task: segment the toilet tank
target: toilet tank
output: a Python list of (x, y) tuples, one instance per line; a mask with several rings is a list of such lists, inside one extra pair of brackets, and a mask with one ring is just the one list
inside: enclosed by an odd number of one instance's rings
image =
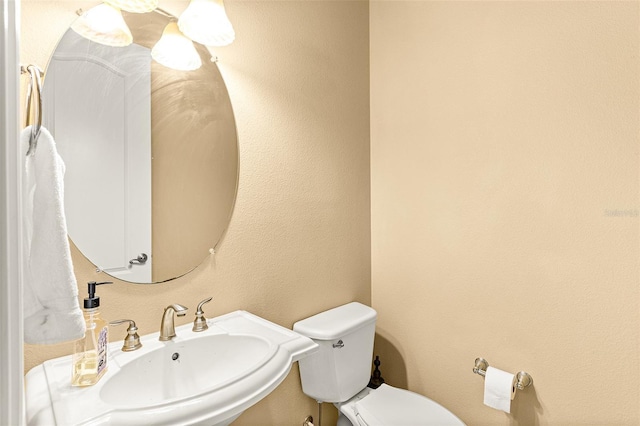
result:
[(357, 302), (353, 302), (326, 311), (295, 323), (292, 330), (312, 339), (320, 346), (320, 350), (311, 355), (300, 360), (299, 365), (303, 392), (319, 402), (344, 402), (366, 387), (370, 378), (375, 330), (376, 310)]

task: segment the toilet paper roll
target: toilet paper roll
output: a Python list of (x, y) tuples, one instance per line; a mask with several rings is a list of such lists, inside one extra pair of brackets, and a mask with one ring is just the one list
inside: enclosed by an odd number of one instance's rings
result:
[(512, 374), (489, 366), (486, 371), (485, 377), (484, 394), (484, 404), (490, 407), (510, 413), (510, 405), (515, 395), (516, 385), (516, 377)]

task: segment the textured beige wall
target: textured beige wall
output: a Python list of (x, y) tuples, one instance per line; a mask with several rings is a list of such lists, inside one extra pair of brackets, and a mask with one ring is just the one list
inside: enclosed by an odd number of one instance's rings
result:
[(169, 69), (155, 61), (151, 62), (151, 95), (152, 173), (152, 282), (159, 282), (182, 275), (191, 270), (203, 260), (222, 238), (227, 227), (236, 195), (239, 155), (235, 145), (238, 139), (234, 115), (230, 99), (224, 84), (219, 84), (221, 76), (217, 65), (209, 60), (210, 55), (204, 46), (199, 46), (205, 59), (199, 69), (186, 73)]
[[(371, 1), (371, 8), (372, 302), (379, 314), (377, 351), (383, 356), (383, 377), (440, 401), (470, 425), (636, 425), (640, 423), (639, 366), (639, 120), (639, 2), (399, 2)], [(511, 416), (482, 405), (483, 379), (471, 372), (475, 357), (484, 356), (493, 366), (513, 372), (526, 369), (534, 378), (534, 387), (516, 395)]]
[[(167, 284), (149, 286), (118, 283), (100, 288), (103, 315), (109, 319), (134, 318), (143, 334), (157, 331), (164, 306), (176, 302), (194, 309), (197, 302), (207, 296), (215, 297), (206, 310), (209, 317), (242, 308), (286, 327), (307, 316), (352, 300), (370, 303), (370, 251), (368, 2), (246, 1), (225, 1), (238, 38), (231, 46), (219, 49), (220, 67), (234, 105), (240, 142), (240, 179), (237, 203), (228, 233), (217, 254), (187, 276)], [(22, 62), (45, 64), (58, 39), (71, 22), (78, 7), (90, 7), (95, 2), (25, 0), (22, 4)], [(299, 425), (307, 414), (317, 414), (316, 403), (302, 394), (296, 366), (284, 383), (271, 395), (243, 415), (236, 424)], [(27, 369), (49, 358), (69, 353), (71, 345), (25, 346), (25, 363)], [(79, 283), (103, 278), (78, 253), (73, 254)], [(188, 3), (161, 1), (161, 6), (178, 14)], [(124, 337), (123, 329), (112, 329), (111, 341)], [(191, 321), (193, 316), (177, 319), (178, 325)]]

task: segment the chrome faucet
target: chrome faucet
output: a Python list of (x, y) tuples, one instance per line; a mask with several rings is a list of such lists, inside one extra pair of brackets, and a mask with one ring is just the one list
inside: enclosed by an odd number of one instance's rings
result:
[(178, 316), (184, 316), (188, 308), (178, 304), (172, 304), (165, 308), (161, 323), (159, 341), (168, 341), (176, 336), (174, 322), (174, 313)]

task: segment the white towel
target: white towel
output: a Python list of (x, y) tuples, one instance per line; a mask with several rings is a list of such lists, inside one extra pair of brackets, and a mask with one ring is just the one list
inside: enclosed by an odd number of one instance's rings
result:
[[(64, 181), (65, 165), (58, 154), (52, 135), (42, 126), (35, 154), (26, 157), (25, 172), (23, 180), (24, 226), (25, 245), (24, 250), (26, 264), (24, 282), (24, 339), (27, 344), (52, 344), (84, 337), (85, 327), (83, 315), (78, 302), (78, 289), (71, 258), (64, 209)], [(21, 132), (22, 155), (26, 155), (31, 129), (30, 125)]]

